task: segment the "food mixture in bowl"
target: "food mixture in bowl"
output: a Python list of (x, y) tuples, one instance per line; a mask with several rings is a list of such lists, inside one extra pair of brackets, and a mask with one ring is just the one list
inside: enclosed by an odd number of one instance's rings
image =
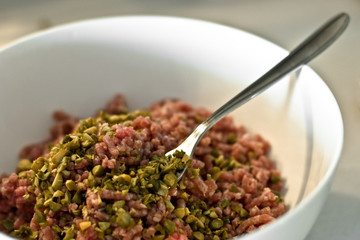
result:
[[(122, 239), (126, 240), (135, 239), (175, 240), (180, 239), (226, 239), (252, 231), (274, 220), (287, 210), (279, 194), (283, 184), (274, 163), (268, 156), (270, 145), (261, 136), (249, 134), (243, 126), (236, 126), (231, 117), (226, 117), (216, 124), (200, 142), (192, 160), (182, 152), (177, 152), (171, 157), (164, 157), (165, 153), (174, 148), (192, 132), (197, 125), (212, 113), (203, 108), (195, 108), (179, 100), (166, 100), (155, 103), (146, 111), (128, 112), (123, 95), (116, 95), (96, 117), (80, 120), (61, 112), (54, 113), (56, 124), (51, 130), (51, 137), (46, 141), (26, 147), (20, 154), (20, 160), (16, 173), (2, 176), (0, 187), (0, 227), (2, 231), (22, 239)], [(183, 178), (178, 182), (176, 176), (188, 163), (189, 167)]]

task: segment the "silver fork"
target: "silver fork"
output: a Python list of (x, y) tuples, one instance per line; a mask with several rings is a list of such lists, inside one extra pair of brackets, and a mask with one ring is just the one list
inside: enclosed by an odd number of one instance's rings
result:
[[(223, 105), (204, 121), (176, 148), (166, 153), (166, 156), (172, 155), (176, 151), (183, 151), (191, 158), (193, 157), (194, 151), (198, 143), (207, 131), (216, 123), (226, 115), (253, 98), (268, 88), (288, 74), (303, 66), (322, 52), (334, 42), (343, 32), (346, 28), (350, 20), (349, 14), (341, 13), (332, 18), (312, 34), (275, 66), (254, 82)], [(186, 167), (177, 177), (179, 181), (187, 169)]]

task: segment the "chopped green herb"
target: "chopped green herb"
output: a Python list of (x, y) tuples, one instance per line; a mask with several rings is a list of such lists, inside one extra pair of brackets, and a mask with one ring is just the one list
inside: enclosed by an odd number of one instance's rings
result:
[(153, 237), (153, 240), (161, 240), (165, 239), (165, 234), (160, 234), (162, 235), (157, 235)]
[(93, 134), (96, 134), (98, 132), (98, 128), (95, 126), (93, 126), (89, 128), (85, 130), (84, 129), (84, 133), (91, 134), (89, 135)]
[(135, 223), (134, 219), (133, 219), (129, 213), (124, 210), (125, 209), (120, 208), (117, 212), (116, 222), (120, 225), (118, 226), (120, 226), (124, 228), (131, 228)]
[(191, 223), (197, 221), (197, 218), (193, 215), (188, 215), (185, 221), (187, 223)]
[(9, 232), (11, 232), (13, 230), (14, 226), (14, 225), (13, 221), (6, 219), (5, 219), (1, 221), (2, 226)]
[(63, 182), (62, 173), (57, 173), (52, 184), (52, 189), (55, 191), (61, 189), (62, 185), (63, 187)]
[(113, 211), (115, 211), (115, 212), (121, 209), (125, 206), (125, 202), (124, 200), (120, 200), (115, 202), (114, 203), (112, 206)]
[(170, 210), (173, 210), (175, 208), (171, 202), (172, 201), (167, 201), (169, 200), (165, 201), (166, 208)]
[(35, 160), (33, 162), (31, 166), (31, 168), (36, 174), (40, 168), (41, 169), (44, 166), (45, 160), (43, 157), (40, 157)]
[(109, 222), (99, 222), (98, 224), (101, 230), (104, 231), (105, 231), (110, 228), (111, 223)]
[(91, 226), (91, 222), (89, 221), (84, 221), (79, 223), (79, 227), (81, 231), (84, 231)]
[(215, 219), (213, 219), (210, 223), (210, 228), (213, 229), (220, 229), (223, 225), (223, 221), (219, 218)]
[(230, 204), (230, 202), (226, 199), (222, 201), (221, 206), (224, 208), (228, 207)]
[(255, 157), (257, 156), (255, 152), (251, 151), (248, 153), (248, 158), (251, 159), (257, 158)]
[(88, 183), (89, 187), (95, 187), (96, 185), (96, 181), (92, 173), (90, 171), (89, 173), (87, 181), (88, 179)]
[(32, 165), (32, 162), (28, 159), (21, 159), (18, 164), (18, 172), (25, 171), (31, 169)]
[(249, 214), (248, 213), (246, 209), (242, 208), (241, 209), (239, 215), (243, 218), (247, 218)]
[(276, 175), (274, 174), (272, 174), (270, 178), (271, 183), (275, 184), (279, 183), (281, 179)]
[(69, 191), (71, 191), (76, 190), (77, 186), (76, 188), (76, 183), (72, 180), (67, 180), (65, 183), (66, 186)]
[(179, 218), (181, 219), (185, 217), (187, 215), (186, 213), (186, 209), (184, 208), (176, 208), (174, 211), (175, 215)]
[(16, 237), (21, 239), (25, 239), (31, 236), (32, 232), (29, 226), (25, 225), (23, 225), (18, 229), (13, 231), (12, 234)]
[(55, 192), (54, 191), (53, 197), (60, 197), (64, 196), (64, 193), (62, 191), (58, 190)]
[(74, 195), (72, 199), (72, 202), (75, 203), (80, 204), (82, 203), (82, 199), (81, 192), (78, 190)]
[(37, 210), (36, 210), (34, 214), (35, 216), (35, 220), (38, 224), (42, 223), (46, 221), (46, 216), (45, 218), (44, 214)]
[(177, 178), (173, 172), (171, 172), (165, 175), (163, 181), (164, 179), (165, 184), (169, 186), (170, 187), (175, 187), (177, 183)]
[(55, 212), (60, 210), (62, 207), (63, 206), (59, 203), (55, 203), (57, 202), (50, 201), (49, 204), (48, 203), (50, 209)]
[(234, 133), (229, 133), (227, 139), (227, 143), (230, 144), (234, 144), (235, 143), (237, 139), (237, 135)]
[(92, 174), (93, 172), (94, 176), (101, 177), (104, 173), (105, 172), (103, 167), (101, 165), (97, 165), (92, 169)]
[(193, 232), (193, 237), (198, 240), (204, 240), (204, 234), (200, 232), (196, 231), (198, 232)]
[(236, 188), (235, 184), (232, 184), (230, 188), (231, 191), (235, 193), (238, 193), (239, 191), (237, 187)]
[(174, 222), (168, 219), (165, 219), (164, 224), (164, 228), (167, 234), (172, 235), (170, 234), (174, 233), (175, 229), (176, 226)]

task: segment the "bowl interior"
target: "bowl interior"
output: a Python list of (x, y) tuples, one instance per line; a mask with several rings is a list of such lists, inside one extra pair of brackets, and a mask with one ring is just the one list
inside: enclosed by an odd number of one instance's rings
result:
[[(287, 54), (285, 50), (267, 41), (245, 32), (206, 22), (178, 18), (156, 17), (124, 17), (94, 20), (64, 26), (23, 39), (0, 51), (0, 133), (3, 137), (0, 146), (1, 155), (0, 164), (2, 172), (12, 172), (16, 165), (17, 154), (24, 145), (44, 139), (48, 134), (48, 129), (51, 125), (51, 114), (54, 110), (61, 109), (78, 116), (85, 117), (91, 115), (116, 93), (124, 93), (131, 109), (146, 108), (153, 102), (165, 98), (180, 98), (196, 106), (205, 106), (211, 109), (216, 109), (261, 75)], [(308, 67), (303, 67), (296, 80), (295, 75), (286, 78), (256, 98), (232, 113), (238, 123), (244, 125), (253, 133), (259, 133), (272, 144), (271, 156), (276, 162), (285, 180), (285, 200), (292, 208), (312, 192), (328, 172), (336, 166), (342, 143), (342, 120), (338, 106), (331, 92), (317, 74)]]

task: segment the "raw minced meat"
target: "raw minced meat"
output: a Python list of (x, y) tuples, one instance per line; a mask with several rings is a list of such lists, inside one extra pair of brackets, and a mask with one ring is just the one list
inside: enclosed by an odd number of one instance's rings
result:
[[(19, 238), (30, 239), (147, 239), (181, 239), (226, 239), (252, 231), (274, 220), (286, 211), (286, 207), (279, 195), (283, 184), (273, 161), (269, 159), (270, 144), (259, 135), (252, 135), (242, 126), (235, 125), (231, 117), (225, 117), (210, 129), (199, 143), (192, 159), (187, 159), (183, 153), (179, 152), (172, 158), (165, 158), (165, 153), (179, 145), (195, 128), (212, 113), (204, 108), (195, 108), (179, 100), (166, 100), (155, 103), (146, 111), (128, 112), (124, 96), (116, 95), (97, 116), (81, 121), (62, 112), (57, 112), (54, 116), (56, 124), (51, 130), (51, 137), (42, 143), (29, 145), (20, 154), (22, 159), (16, 173), (2, 176), (0, 187), (0, 227), (2, 231)], [(176, 171), (181, 171), (186, 164), (190, 165), (185, 175), (180, 182), (176, 181)]]

